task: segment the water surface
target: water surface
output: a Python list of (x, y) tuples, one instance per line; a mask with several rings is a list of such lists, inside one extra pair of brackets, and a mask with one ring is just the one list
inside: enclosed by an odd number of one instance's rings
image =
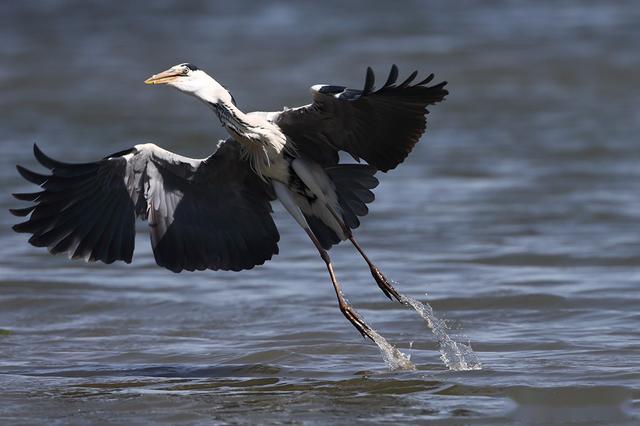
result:
[[(140, 3), (2, 2), (0, 34), (1, 143), (0, 170), (0, 416), (2, 423), (144, 423), (375, 423), (510, 424), (529, 421), (635, 423), (640, 416), (640, 233), (639, 73), (640, 9), (635, 2), (447, 2), (342, 2), (302, 3), (226, 2), (166, 2)], [(402, 167), (382, 177), (375, 204), (356, 235), (369, 254), (405, 295), (430, 303), (458, 342), (470, 342), (484, 366), (481, 371), (450, 372), (441, 361), (437, 341), (416, 313), (383, 297), (362, 261), (347, 244), (331, 250), (336, 270), (350, 301), (382, 335), (410, 357), (417, 370), (389, 372), (375, 346), (361, 337), (340, 314), (323, 263), (296, 224), (275, 205), (282, 252), (269, 264), (241, 273), (210, 272), (174, 274), (155, 266), (144, 226), (140, 227), (133, 265), (85, 264), (51, 256), (26, 244), (26, 236), (13, 233), (7, 208), (20, 205), (8, 194), (34, 190), (15, 173), (14, 164), (36, 167), (30, 151), (34, 141), (53, 156), (83, 162), (147, 141), (186, 155), (206, 156), (224, 133), (210, 111), (191, 99), (166, 88), (143, 86), (145, 77), (185, 60), (197, 64), (231, 89), (241, 108), (267, 110), (306, 103), (309, 85), (326, 82), (361, 86), (367, 64), (384, 74), (392, 62), (407, 74), (415, 67), (449, 81), (450, 97), (430, 113), (429, 132)]]

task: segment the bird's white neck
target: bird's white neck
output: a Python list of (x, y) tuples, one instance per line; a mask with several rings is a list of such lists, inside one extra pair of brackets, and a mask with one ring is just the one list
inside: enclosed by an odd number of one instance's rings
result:
[(218, 117), (223, 127), (227, 130), (231, 137), (240, 143), (243, 149), (243, 157), (247, 159), (256, 173), (263, 178), (270, 177), (274, 163), (282, 159), (284, 149), (294, 150), (292, 146), (287, 146), (287, 138), (277, 127), (265, 120), (246, 114), (236, 107), (231, 94), (216, 81), (204, 72), (200, 71), (196, 81), (193, 81), (188, 90), (175, 86), (179, 89), (199, 99), (212, 109)]
[(233, 105), (233, 100), (231, 95), (226, 89), (210, 76), (202, 72), (202, 76), (200, 76), (198, 84), (192, 92), (193, 95), (204, 102), (208, 103), (221, 103), (231, 105)]
[(244, 114), (235, 107), (233, 99), (230, 93), (220, 84), (210, 76), (201, 70), (196, 70), (191, 73), (187, 79), (178, 79), (169, 84), (179, 90), (200, 100), (213, 109), (216, 113), (225, 127), (228, 123), (224, 116), (235, 116), (240, 117)]

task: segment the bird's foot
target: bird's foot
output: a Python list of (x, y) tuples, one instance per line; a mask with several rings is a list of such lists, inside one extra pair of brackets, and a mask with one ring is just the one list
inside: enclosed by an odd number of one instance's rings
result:
[(345, 301), (342, 301), (339, 303), (340, 309), (343, 314), (363, 336), (372, 340), (375, 341), (372, 335), (372, 329), (364, 322), (353, 308)]
[(372, 265), (370, 269), (373, 277), (379, 287), (387, 297), (392, 301), (394, 297), (398, 302), (401, 302), (400, 294), (394, 288), (389, 281), (382, 273), (378, 268)]

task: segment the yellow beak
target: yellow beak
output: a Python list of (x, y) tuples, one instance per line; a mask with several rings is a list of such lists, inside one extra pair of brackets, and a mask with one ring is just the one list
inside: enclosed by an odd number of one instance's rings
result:
[(166, 84), (173, 81), (182, 74), (178, 71), (169, 69), (158, 74), (153, 75), (144, 81), (146, 85), (147, 84)]

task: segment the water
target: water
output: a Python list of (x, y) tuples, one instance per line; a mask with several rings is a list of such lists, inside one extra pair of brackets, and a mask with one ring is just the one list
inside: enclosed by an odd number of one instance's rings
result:
[(401, 298), (402, 303), (412, 307), (427, 323), (432, 332), (436, 338), (439, 346), (440, 356), (443, 362), (450, 370), (455, 371), (482, 370), (482, 366), (477, 355), (472, 349), (470, 345), (457, 342), (448, 335), (446, 323), (443, 320), (435, 316), (433, 309), (427, 302), (423, 303), (412, 298), (402, 295)]
[(378, 347), (385, 363), (390, 371), (397, 371), (401, 370), (406, 371), (412, 371), (416, 370), (416, 366), (411, 361), (409, 356), (402, 352), (392, 345), (376, 331), (371, 331), (374, 342)]
[[(524, 423), (637, 424), (640, 416), (639, 284), (640, 280), (640, 154), (639, 75), (640, 9), (635, 2), (406, 2), (294, 3), (236, 2), (163, 2), (144, 3), (0, 2), (0, 106), (2, 113), (0, 174), (0, 423), (241, 423), (376, 423), (505, 424)], [(328, 82), (361, 85), (367, 64), (383, 74), (395, 62), (406, 76), (415, 67), (449, 81), (451, 95), (429, 115), (429, 133), (400, 168), (382, 177), (371, 212), (355, 234), (372, 259), (406, 296), (431, 305), (455, 343), (472, 345), (483, 370), (450, 371), (442, 361), (438, 340), (411, 308), (387, 300), (372, 280), (368, 268), (348, 244), (331, 250), (336, 272), (348, 298), (371, 325), (415, 365), (415, 371), (389, 371), (376, 346), (361, 337), (341, 315), (322, 262), (298, 226), (277, 206), (275, 215), (281, 234), (280, 255), (263, 267), (241, 273), (208, 272), (175, 274), (155, 267), (144, 226), (137, 238), (133, 265), (89, 265), (49, 255), (26, 244), (26, 237), (9, 230), (16, 221), (5, 209), (20, 205), (8, 193), (33, 190), (15, 173), (15, 163), (36, 168), (30, 152), (33, 141), (53, 156), (84, 162), (148, 140), (185, 155), (204, 157), (224, 133), (207, 108), (166, 88), (144, 86), (144, 78), (184, 60), (209, 71), (230, 88), (242, 109), (270, 109), (307, 103), (309, 85)]]
[[(427, 302), (423, 303), (412, 298), (399, 293), (399, 301), (404, 305), (413, 308), (426, 322), (437, 340), (439, 346), (440, 356), (444, 364), (449, 370), (458, 371), (481, 370), (482, 366), (477, 356), (472, 349), (470, 345), (457, 342), (448, 335), (446, 322), (435, 315), (432, 307)], [(376, 331), (370, 328), (371, 338), (378, 347), (386, 364), (390, 371), (405, 370), (412, 371), (416, 370), (416, 366), (410, 361), (410, 357), (400, 351)], [(410, 349), (414, 343), (410, 342)]]
[[(436, 316), (431, 306), (427, 302), (423, 303), (398, 292), (400, 303), (413, 309), (424, 319), (436, 338), (439, 346), (440, 356), (444, 364), (449, 370), (458, 371), (481, 370), (482, 366), (477, 355), (473, 351), (470, 345), (454, 341), (447, 332), (446, 322)], [(410, 360), (410, 356), (400, 351), (369, 325), (369, 334), (374, 343), (378, 346), (384, 361), (391, 372), (400, 370), (411, 371), (416, 370), (416, 366)], [(352, 311), (356, 312), (350, 303), (346, 302)], [(413, 342), (410, 342), (408, 347), (412, 348)], [(356, 313), (362, 321), (364, 321), (360, 315)]]

